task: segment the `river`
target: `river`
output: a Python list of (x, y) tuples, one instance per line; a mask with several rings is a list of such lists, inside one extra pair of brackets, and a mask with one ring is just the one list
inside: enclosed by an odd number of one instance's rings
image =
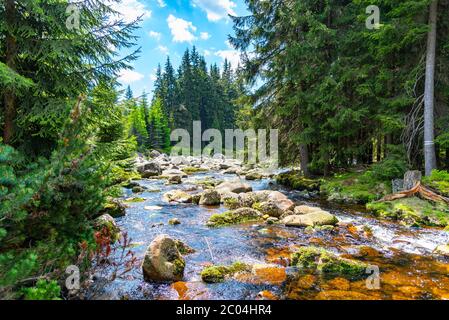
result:
[[(194, 174), (183, 180), (182, 185), (166, 185), (164, 180), (143, 180), (138, 182), (149, 189), (137, 196), (144, 198), (144, 202), (130, 203), (126, 216), (116, 219), (120, 228), (127, 233), (132, 242), (131, 249), (138, 258), (142, 259), (150, 242), (159, 234), (166, 234), (182, 241), (197, 251), (185, 256), (186, 262), (184, 281), (170, 284), (145, 283), (140, 266), (135, 267), (123, 277), (107, 283), (99, 294), (90, 296), (91, 299), (255, 299), (262, 297), (285, 299), (449, 299), (449, 262), (431, 253), (435, 247), (449, 242), (449, 233), (440, 229), (406, 227), (394, 222), (377, 219), (361, 208), (337, 205), (321, 200), (307, 200), (302, 198), (300, 193), (284, 189), (268, 179), (247, 182), (256, 190), (275, 189), (284, 193), (296, 202), (320, 207), (336, 215), (341, 223), (333, 231), (325, 230), (311, 233), (299, 228), (286, 227), (282, 225), (268, 225), (262, 222), (219, 228), (208, 228), (205, 223), (212, 214), (227, 211), (223, 206), (208, 207), (191, 204), (168, 204), (162, 200), (162, 195), (167, 191), (178, 188), (186, 190), (194, 189), (194, 180), (209, 178), (224, 180), (236, 179), (234, 175), (224, 175), (216, 172)], [(306, 245), (320, 246), (345, 257), (366, 262), (380, 270), (380, 287), (368, 288), (365, 280), (352, 282), (340, 278), (331, 280), (323, 279), (317, 275), (306, 275), (285, 278), (295, 271), (285, 267), (286, 258), (297, 248)], [(200, 272), (204, 267), (213, 264), (231, 264), (236, 261), (263, 265), (258, 275), (236, 277), (219, 284), (207, 284), (201, 281)], [(178, 225), (168, 225), (168, 219), (177, 218), (182, 222)], [(126, 190), (125, 198), (133, 196), (130, 190)]]

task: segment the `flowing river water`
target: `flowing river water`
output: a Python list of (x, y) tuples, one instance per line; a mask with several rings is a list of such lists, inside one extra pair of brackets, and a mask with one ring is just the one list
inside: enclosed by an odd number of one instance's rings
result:
[[(410, 228), (391, 221), (380, 220), (356, 207), (345, 207), (319, 200), (307, 200), (301, 197), (301, 193), (284, 189), (268, 179), (247, 182), (256, 190), (275, 189), (284, 193), (297, 203), (318, 206), (336, 215), (341, 223), (333, 230), (326, 230), (309, 233), (302, 228), (294, 228), (281, 225), (268, 225), (263, 222), (217, 228), (206, 227), (206, 222), (212, 214), (227, 211), (223, 206), (208, 207), (191, 204), (170, 204), (162, 201), (162, 194), (173, 189), (193, 190), (195, 180), (203, 180), (207, 177), (222, 180), (236, 179), (235, 175), (224, 175), (216, 172), (194, 174), (183, 180), (182, 185), (166, 185), (164, 180), (143, 180), (138, 182), (149, 189), (139, 195), (145, 202), (130, 203), (126, 216), (116, 219), (120, 228), (127, 233), (132, 242), (131, 247), (137, 258), (142, 259), (149, 244), (158, 234), (165, 234), (182, 241), (197, 251), (185, 256), (186, 264), (183, 282), (162, 284), (145, 282), (140, 267), (136, 266), (126, 275), (106, 284), (99, 295), (91, 296), (92, 299), (257, 299), (261, 297), (285, 299), (449, 299), (449, 261), (432, 253), (435, 247), (449, 242), (449, 232), (432, 228)], [(379, 268), (380, 284), (378, 288), (368, 288), (365, 280), (350, 282), (342, 278), (326, 280), (316, 275), (306, 274), (292, 278), (287, 275), (297, 272), (285, 266), (286, 260), (297, 247), (310, 245), (319, 246), (345, 257), (362, 261)], [(200, 275), (202, 269), (212, 264), (229, 265), (236, 261), (260, 265), (259, 272), (231, 278), (222, 283), (208, 284), (202, 282)], [(182, 222), (178, 225), (168, 225), (168, 219), (177, 218)], [(126, 197), (136, 196), (126, 189)]]

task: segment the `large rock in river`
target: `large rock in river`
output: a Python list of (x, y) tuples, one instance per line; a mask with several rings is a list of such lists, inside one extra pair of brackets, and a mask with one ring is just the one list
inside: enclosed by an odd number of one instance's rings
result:
[(142, 178), (148, 178), (161, 175), (162, 171), (160, 164), (156, 162), (149, 162), (142, 167), (138, 167), (138, 171), (142, 171), (143, 168), (143, 172), (141, 174)]
[(199, 202), (200, 205), (219, 205), (221, 201), (221, 195), (215, 190), (205, 190), (201, 195)]
[(305, 214), (299, 215), (290, 215), (285, 217), (282, 221), (286, 226), (303, 227), (311, 227), (327, 225), (333, 225), (337, 224), (338, 220), (335, 216), (326, 211), (320, 210), (322, 211), (317, 211)]
[(189, 194), (181, 190), (172, 190), (168, 192), (166, 192), (163, 196), (163, 200), (167, 202), (190, 203), (192, 202), (192, 196)]
[(175, 241), (166, 235), (160, 235), (151, 242), (146, 252), (144, 260), (142, 264), (142, 269), (145, 280), (157, 282), (180, 281), (183, 277), (185, 265), (185, 261), (182, 256)]
[(248, 184), (242, 182), (238, 180), (234, 180), (236, 181), (226, 181), (218, 185), (215, 189), (215, 190), (221, 194), (230, 193), (239, 193), (248, 192), (252, 191), (252, 187)]

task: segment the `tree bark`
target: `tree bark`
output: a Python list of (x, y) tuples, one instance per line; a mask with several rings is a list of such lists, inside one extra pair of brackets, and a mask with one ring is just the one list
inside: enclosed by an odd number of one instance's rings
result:
[(307, 145), (302, 144), (299, 146), (300, 158), (300, 168), (304, 176), (308, 177), (310, 174), (308, 166), (309, 164), (309, 157)]
[(436, 158), (434, 140), (434, 107), (435, 101), (434, 94), (436, 47), (437, 16), (438, 0), (433, 0), (430, 6), (429, 15), (429, 29), (427, 43), (426, 66), (425, 88), (424, 97), (424, 147), (425, 171), (426, 177), (430, 175), (433, 169), (436, 169)]
[[(17, 48), (16, 40), (12, 32), (14, 27), (15, 19), (15, 5), (14, 0), (6, 0), (5, 6), (5, 10), (7, 27), (7, 33), (5, 41), (6, 45), (6, 65), (13, 70), (15, 70), (15, 60)], [(14, 122), (16, 114), (16, 98), (14, 93), (12, 89), (7, 89), (4, 93), (4, 100), (5, 116), (4, 120), (3, 141), (6, 144), (11, 144), (14, 131)]]

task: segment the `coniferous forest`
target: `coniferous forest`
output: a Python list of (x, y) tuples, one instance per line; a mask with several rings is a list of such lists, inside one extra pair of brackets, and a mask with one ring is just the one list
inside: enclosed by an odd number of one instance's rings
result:
[[(444, 300), (449, 298), (449, 55), (449, 0), (238, 0), (217, 2), (218, 12), (204, 0), (183, 3), (183, 19), (172, 2), (135, 0), (88, 0), (76, 2), (65, 0), (0, 0), (0, 299), (5, 300), (165, 300), (169, 299), (232, 300)], [(193, 121), (201, 121), (201, 130), (218, 129), (224, 138), (227, 129), (246, 133), (278, 129), (276, 168), (260, 162), (248, 163), (253, 151), (246, 151), (243, 159), (228, 158), (224, 148), (213, 154), (182, 156), (171, 154), (177, 141), (170, 138), (173, 130), (184, 129), (195, 139)], [(163, 40), (168, 41), (162, 58), (147, 47), (151, 35), (159, 49)], [(147, 21), (160, 17), (159, 32), (147, 30)], [(228, 30), (222, 51), (212, 41)], [(138, 14), (131, 20), (125, 15), (134, 5)], [(137, 82), (125, 81), (123, 75), (137, 75)], [(155, 59), (154, 78), (146, 77)]]

